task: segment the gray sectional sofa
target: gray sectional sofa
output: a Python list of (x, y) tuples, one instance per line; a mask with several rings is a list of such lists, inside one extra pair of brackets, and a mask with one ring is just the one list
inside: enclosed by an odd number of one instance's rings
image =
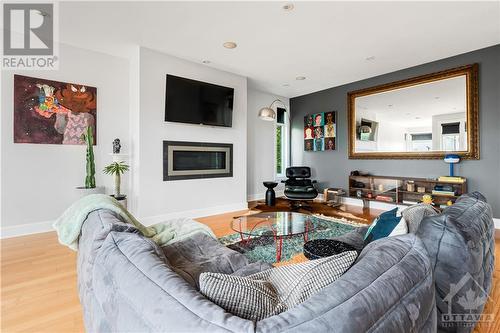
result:
[[(330, 332), (433, 332), (444, 330), (469, 332), (473, 328), (444, 327), (440, 320), (447, 309), (445, 299), (452, 283), (457, 283), (467, 272), (476, 283), (473, 287), (470, 277), (467, 286), (474, 288), (479, 286), (488, 292), (491, 286), (494, 246), (491, 209), (480, 194), (461, 197), (457, 203), (438, 216), (426, 218), (416, 233), (382, 239), (371, 243), (362, 249), (356, 262), (342, 277), (301, 304), (283, 313), (255, 322), (236, 317), (209, 301), (198, 291), (197, 278), (202, 271), (222, 272), (230, 274), (247, 275), (269, 268), (268, 264), (250, 262), (242, 255), (224, 247), (210, 237), (200, 235), (162, 248), (143, 236), (132, 226), (122, 222), (111, 211), (99, 210), (91, 213), (84, 224), (79, 242), (78, 263), (78, 280), (85, 325), (88, 332)], [(359, 229), (342, 238), (359, 245), (363, 230)], [(481, 313), (482, 307), (475, 310)]]

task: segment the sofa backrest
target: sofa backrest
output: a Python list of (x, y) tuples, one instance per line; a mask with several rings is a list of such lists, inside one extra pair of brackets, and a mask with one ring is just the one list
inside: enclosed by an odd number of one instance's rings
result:
[(374, 241), (365, 247), (352, 267), (336, 281), (312, 296), (306, 301), (291, 309), (278, 315), (267, 318), (257, 323), (257, 332), (294, 332), (298, 333), (313, 332), (436, 332), (436, 317), (432, 271), (429, 258), (421, 241), (413, 233), (400, 236), (390, 237)]
[(84, 225), (79, 242), (78, 264), (80, 297), (84, 312), (84, 319), (87, 332), (122, 332), (126, 331), (149, 332), (226, 332), (230, 331), (247, 332), (254, 332), (255, 326), (253, 322), (229, 314), (205, 298), (173, 270), (160, 247), (150, 239), (143, 236), (133, 227), (125, 224), (109, 211), (101, 210), (91, 213)]
[[(464, 322), (455, 322), (451, 315), (482, 313), (485, 302), (490, 291), (494, 261), (494, 226), (491, 207), (479, 192), (461, 196), (455, 204), (445, 209), (441, 215), (427, 217), (422, 221), (416, 235), (422, 240), (429, 254), (434, 273), (436, 290), (436, 302), (438, 313), (438, 328), (442, 331), (457, 331), (457, 326), (463, 326)], [(472, 321), (472, 327), (458, 328), (459, 332), (470, 332), (473, 328), (474, 321)]]
[(98, 318), (105, 316), (95, 303), (94, 290), (94, 263), (97, 254), (100, 250), (104, 241), (112, 230), (127, 230), (131, 232), (139, 232), (136, 228), (131, 225), (124, 223), (119, 219), (118, 215), (108, 210), (97, 210), (89, 214), (82, 228), (78, 244), (78, 256), (77, 261), (78, 283), (80, 299), (83, 306), (83, 315), (88, 331), (92, 331), (88, 325), (99, 320)]

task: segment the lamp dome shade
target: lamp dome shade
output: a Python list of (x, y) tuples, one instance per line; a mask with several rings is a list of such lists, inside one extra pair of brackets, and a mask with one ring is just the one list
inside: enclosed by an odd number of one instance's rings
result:
[(447, 154), (446, 156), (445, 154), (444, 161), (447, 163), (459, 163), (460, 161), (460, 156), (455, 154)]
[(268, 121), (274, 121), (276, 118), (276, 113), (272, 108), (268, 107), (263, 107), (265, 108), (260, 109), (258, 116), (262, 119)]

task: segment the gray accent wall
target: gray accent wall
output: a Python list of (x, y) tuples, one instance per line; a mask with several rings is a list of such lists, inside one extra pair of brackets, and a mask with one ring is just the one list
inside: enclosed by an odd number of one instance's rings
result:
[[(359, 170), (376, 175), (427, 177), (435, 177), (448, 174), (448, 165), (441, 160), (348, 160), (347, 107), (347, 92), (422, 75), (473, 63), (479, 63), (479, 120), (480, 142), (480, 160), (466, 160), (455, 166), (456, 174), (467, 178), (469, 191), (479, 191), (485, 195), (493, 208), (494, 217), (500, 218), (500, 57), (500, 44), (494, 46), (382, 75), (290, 99), (291, 117), (291, 161), (293, 166), (307, 165), (312, 168), (314, 178), (318, 180), (320, 188), (339, 187), (347, 189), (350, 170)], [(329, 111), (337, 111), (337, 146), (335, 151), (315, 152), (305, 152), (303, 145), (303, 117), (308, 114)]]

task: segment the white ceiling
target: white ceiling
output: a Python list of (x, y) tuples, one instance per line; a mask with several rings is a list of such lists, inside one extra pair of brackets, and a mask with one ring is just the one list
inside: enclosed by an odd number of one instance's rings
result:
[[(129, 45), (136, 44), (199, 63), (205, 59), (211, 61), (208, 66), (247, 76), (252, 87), (287, 97), (293, 97), (451, 56), (500, 43), (500, 2), (293, 2), (295, 9), (287, 13), (281, 8), (285, 2), (60, 2), (60, 40), (65, 43), (120, 56), (126, 54)], [(224, 41), (235, 41), (239, 46), (231, 51), (222, 47)], [(305, 81), (296, 81), (295, 76), (307, 76)], [(367, 57), (376, 57), (368, 62)]]

